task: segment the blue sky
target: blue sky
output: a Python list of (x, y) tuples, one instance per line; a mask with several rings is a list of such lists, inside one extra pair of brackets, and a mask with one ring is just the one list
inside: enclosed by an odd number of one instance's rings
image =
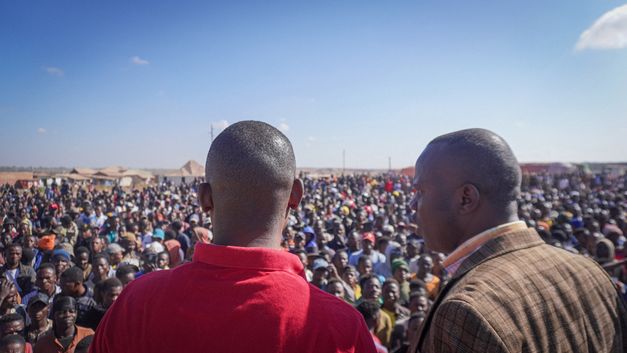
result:
[(342, 150), (346, 150), (346, 167), (387, 169), (389, 156), (395, 168), (411, 165), (429, 140), (441, 134), (468, 127), (482, 127), (494, 130), (509, 141), (520, 161), (627, 161), (627, 9), (624, 2), (607, 0), (547, 1), (317, 1), (214, 2), (200, 1), (64, 1), (35, 2), (0, 1), (0, 165), (39, 166), (121, 166), (175, 169), (191, 158), (203, 162), (210, 143), (210, 125), (216, 134), (227, 124), (246, 119), (262, 120), (281, 128), (293, 142), (299, 167), (341, 167)]

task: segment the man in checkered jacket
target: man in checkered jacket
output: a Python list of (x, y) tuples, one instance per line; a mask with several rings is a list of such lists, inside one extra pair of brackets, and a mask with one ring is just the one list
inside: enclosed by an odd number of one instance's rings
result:
[(516, 158), (508, 145), (500, 136), (484, 129), (468, 129), (441, 136), (431, 141), (416, 162), (414, 185), (416, 192), (412, 204), (427, 247), (431, 250), (450, 254), (443, 263), (451, 279), (440, 292), (411, 347), (409, 352), (598, 352), (626, 352), (627, 317), (624, 305), (606, 272), (593, 261), (546, 244), (533, 229), (518, 220), (516, 200), (520, 190), (521, 172)]

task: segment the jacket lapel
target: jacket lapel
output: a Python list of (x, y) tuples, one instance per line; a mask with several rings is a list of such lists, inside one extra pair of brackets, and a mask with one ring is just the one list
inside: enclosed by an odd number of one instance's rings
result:
[(524, 230), (504, 234), (488, 241), (466, 259), (462, 263), (449, 282), (441, 290), (429, 311), (421, 327), (417, 342), (415, 346), (412, 345), (410, 352), (414, 353), (418, 352), (423, 343), (436, 310), (450, 291), (459, 280), (471, 270), (482, 263), (491, 259), (516, 250), (538, 246), (544, 244), (544, 242), (533, 228), (529, 228)]

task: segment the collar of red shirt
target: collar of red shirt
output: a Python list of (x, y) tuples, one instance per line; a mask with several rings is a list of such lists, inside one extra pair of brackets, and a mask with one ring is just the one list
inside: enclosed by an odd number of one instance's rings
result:
[(285, 271), (306, 278), (303, 266), (298, 257), (286, 251), (268, 248), (224, 246), (209, 244), (198, 243), (195, 248), (193, 258), (193, 262), (200, 262), (216, 266), (229, 268), (248, 269), (272, 271)]

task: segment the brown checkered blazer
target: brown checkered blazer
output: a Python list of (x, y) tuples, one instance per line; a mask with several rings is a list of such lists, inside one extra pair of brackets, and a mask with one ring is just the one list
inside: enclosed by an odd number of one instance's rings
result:
[(489, 241), (464, 261), (449, 283), (445, 286), (430, 311), (417, 341), (412, 343), (410, 352), (434, 353), (455, 352), (596, 352), (627, 352), (627, 319), (624, 305), (606, 272), (594, 262), (582, 256), (545, 244), (533, 228), (503, 235)]

